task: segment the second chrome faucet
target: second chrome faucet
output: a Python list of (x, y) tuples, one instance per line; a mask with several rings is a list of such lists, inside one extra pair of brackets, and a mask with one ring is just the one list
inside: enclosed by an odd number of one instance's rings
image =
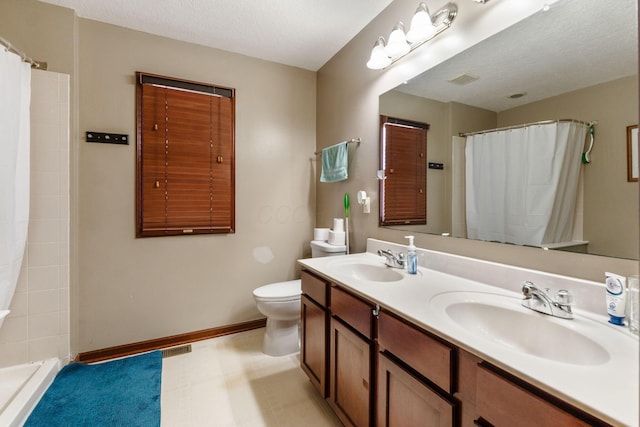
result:
[(573, 319), (573, 314), (571, 304), (573, 301), (573, 295), (567, 290), (558, 290), (553, 298), (549, 294), (549, 290), (538, 289), (531, 281), (525, 281), (522, 288), (523, 297), (522, 301), (522, 305), (527, 308), (556, 317), (568, 319)]

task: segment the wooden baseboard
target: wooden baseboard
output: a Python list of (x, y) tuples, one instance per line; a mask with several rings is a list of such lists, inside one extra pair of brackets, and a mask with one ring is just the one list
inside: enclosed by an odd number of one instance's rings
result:
[(266, 319), (259, 319), (251, 321), (214, 328), (172, 336), (145, 341), (80, 353), (79, 352), (74, 361), (86, 362), (91, 363), (121, 357), (185, 344), (198, 341), (255, 329), (266, 326)]

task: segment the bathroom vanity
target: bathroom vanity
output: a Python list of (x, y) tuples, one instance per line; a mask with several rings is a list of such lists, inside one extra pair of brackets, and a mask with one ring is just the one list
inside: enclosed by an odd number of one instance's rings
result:
[[(376, 254), (379, 249), (403, 250), (404, 246), (368, 239), (367, 253), (328, 258), (301, 260), (302, 280), (301, 367), (343, 423), (348, 426), (579, 426), (638, 425), (638, 339), (623, 328), (607, 325), (605, 316), (597, 314), (599, 302), (604, 308), (604, 290), (600, 284), (419, 249), (419, 270), (417, 275), (408, 275), (404, 270), (385, 267), (383, 258)], [(576, 296), (575, 319), (558, 319), (521, 307), (518, 291), (522, 284), (523, 279), (548, 287), (570, 289)]]

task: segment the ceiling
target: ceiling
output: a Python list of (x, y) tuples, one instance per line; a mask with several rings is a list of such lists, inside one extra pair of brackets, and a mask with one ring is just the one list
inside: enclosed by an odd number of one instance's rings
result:
[(116, 25), (178, 40), (202, 45), (313, 71), (317, 71), (384, 9), (393, 1), (391, 0), (206, 0), (40, 0), (45, 2), (74, 9), (80, 17)]
[[(637, 0), (563, 0), (552, 4), (549, 11), (541, 11), (444, 62), (396, 89), (400, 91), (443, 102), (457, 102), (498, 112), (560, 94), (623, 77), (637, 74), (638, 61)], [(480, 78), (465, 85), (454, 84), (448, 81), (465, 74)], [(514, 100), (508, 97), (517, 93), (527, 93), (522, 97)]]
[[(459, 102), (495, 111), (501, 111), (555, 95), (637, 73), (637, 0), (563, 0), (551, 3), (550, 11), (536, 14), (444, 62), (411, 81), (398, 90), (445, 102)], [(78, 16), (170, 38), (220, 49), (313, 71), (317, 71), (386, 7), (393, 0), (271, 0), (267, 1), (239, 0), (40, 0), (46, 2), (74, 9)], [(481, 78), (464, 86), (452, 84), (450, 80), (463, 74), (469, 74)], [(527, 93), (518, 99), (507, 98), (514, 93)]]

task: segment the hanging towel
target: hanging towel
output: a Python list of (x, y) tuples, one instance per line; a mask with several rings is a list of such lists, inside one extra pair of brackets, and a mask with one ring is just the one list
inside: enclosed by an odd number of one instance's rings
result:
[(343, 142), (322, 150), (322, 170), (320, 180), (322, 182), (335, 182), (348, 179), (348, 174), (347, 168), (348, 164), (348, 142)]

